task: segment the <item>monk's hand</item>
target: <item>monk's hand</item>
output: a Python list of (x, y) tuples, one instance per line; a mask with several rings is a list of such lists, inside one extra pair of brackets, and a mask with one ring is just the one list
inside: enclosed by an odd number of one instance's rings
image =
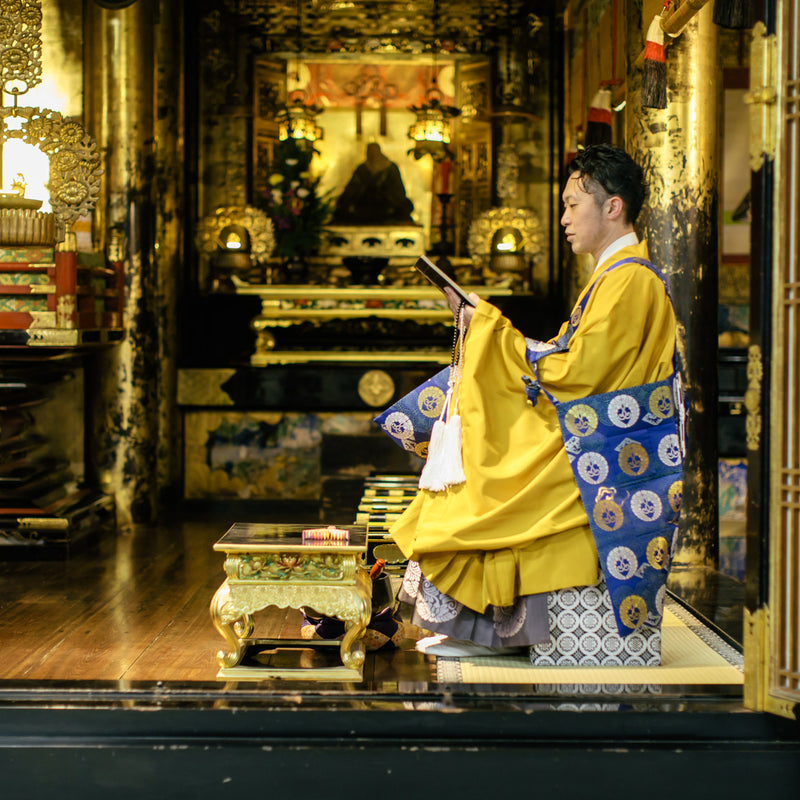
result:
[[(448, 301), (448, 304), (455, 319), (458, 320), (461, 299), (457, 293), (451, 288), (446, 286), (443, 291)], [(475, 309), (475, 306), (465, 304), (462, 317), (465, 330), (469, 325)], [(480, 298), (476, 293), (472, 292), (468, 294), (470, 299), (476, 306)]]

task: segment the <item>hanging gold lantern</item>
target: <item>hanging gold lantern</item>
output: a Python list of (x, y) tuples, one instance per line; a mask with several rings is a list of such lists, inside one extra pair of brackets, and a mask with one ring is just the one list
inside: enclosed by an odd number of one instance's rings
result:
[(434, 161), (440, 161), (447, 158), (452, 159), (453, 155), (449, 148), (451, 140), (451, 120), (460, 114), (459, 109), (442, 104), (443, 93), (433, 84), (426, 94), (424, 103), (408, 108), (416, 114), (417, 120), (409, 127), (408, 136), (416, 144), (408, 152), (417, 159), (430, 154)]
[(323, 130), (316, 122), (316, 116), (323, 111), (322, 107), (305, 102), (306, 94), (303, 90), (298, 90), (291, 93), (290, 100), (276, 115), (279, 125), (279, 140), (293, 139), (301, 143), (313, 144), (323, 138)]

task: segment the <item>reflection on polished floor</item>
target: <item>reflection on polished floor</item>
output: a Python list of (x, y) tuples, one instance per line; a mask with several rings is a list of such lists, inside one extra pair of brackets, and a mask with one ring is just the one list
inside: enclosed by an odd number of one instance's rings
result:
[[(33, 561), (0, 563), (4, 591), (0, 605), (0, 640), (3, 652), (0, 680), (29, 681), (215, 682), (218, 669), (216, 654), (224, 643), (210, 621), (209, 602), (224, 578), (224, 555), (211, 549), (230, 524), (225, 522), (189, 522), (138, 530), (109, 537), (74, 555), (69, 561)], [(370, 655), (364, 671), (364, 681), (386, 681), (392, 674), (399, 680), (427, 682), (431, 680), (431, 660), (413, 650), (413, 640), (407, 640), (401, 650)], [(255, 638), (299, 638), (301, 615), (297, 610), (270, 608), (255, 616)]]
[[(187, 687), (215, 694), (236, 689), (245, 693), (293, 690), (348, 694), (356, 690), (396, 696), (401, 693), (440, 695), (435, 658), (414, 651), (414, 638), (406, 638), (398, 650), (367, 654), (363, 684), (313, 684), (301, 681), (228, 684), (218, 680), (216, 654), (223, 643), (209, 618), (209, 602), (224, 577), (223, 554), (213, 551), (213, 545), (231, 524), (230, 520), (205, 519), (138, 529), (101, 538), (66, 561), (0, 562), (0, 577), (4, 589), (0, 603), (0, 639), (3, 656), (0, 666), (0, 688), (43, 683), (129, 687)], [(741, 605), (734, 585), (712, 579), (704, 582), (711, 587), (711, 607), (698, 611), (702, 618), (735, 628), (726, 638), (734, 642), (737, 612), (741, 617)], [(272, 607), (255, 615), (255, 637), (299, 639), (300, 613)], [(665, 686), (656, 689), (660, 699), (686, 697), (723, 699), (739, 703), (740, 686)], [(537, 695), (536, 686), (461, 686), (458, 692), (486, 695)], [(567, 691), (580, 694), (580, 688), (573, 685)]]

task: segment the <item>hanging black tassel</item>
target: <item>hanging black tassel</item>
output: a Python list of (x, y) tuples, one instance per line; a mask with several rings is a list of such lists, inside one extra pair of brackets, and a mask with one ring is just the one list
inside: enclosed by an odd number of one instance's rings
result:
[(666, 76), (666, 69), (663, 36), (663, 31), (660, 24), (660, 18), (657, 14), (650, 24), (645, 45), (640, 98), (642, 106), (648, 108), (663, 109), (667, 107)]
[(598, 90), (593, 99), (588, 114), (585, 141), (585, 147), (597, 144), (612, 144), (611, 90), (605, 87)]
[(715, 0), (713, 12), (713, 22), (722, 27), (732, 29), (748, 29), (752, 27), (752, 10), (750, 0)]

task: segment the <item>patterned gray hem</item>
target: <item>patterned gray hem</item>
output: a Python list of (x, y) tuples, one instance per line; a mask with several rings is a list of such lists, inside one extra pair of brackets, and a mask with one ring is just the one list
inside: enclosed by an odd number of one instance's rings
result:
[(422, 575), (418, 562), (409, 561), (398, 596), (400, 601), (412, 607), (410, 622), (420, 628), (454, 638), (492, 647), (522, 647), (549, 641), (550, 637), (546, 594), (522, 596), (510, 607), (489, 606), (485, 613), (479, 613), (467, 607), (440, 591)]

